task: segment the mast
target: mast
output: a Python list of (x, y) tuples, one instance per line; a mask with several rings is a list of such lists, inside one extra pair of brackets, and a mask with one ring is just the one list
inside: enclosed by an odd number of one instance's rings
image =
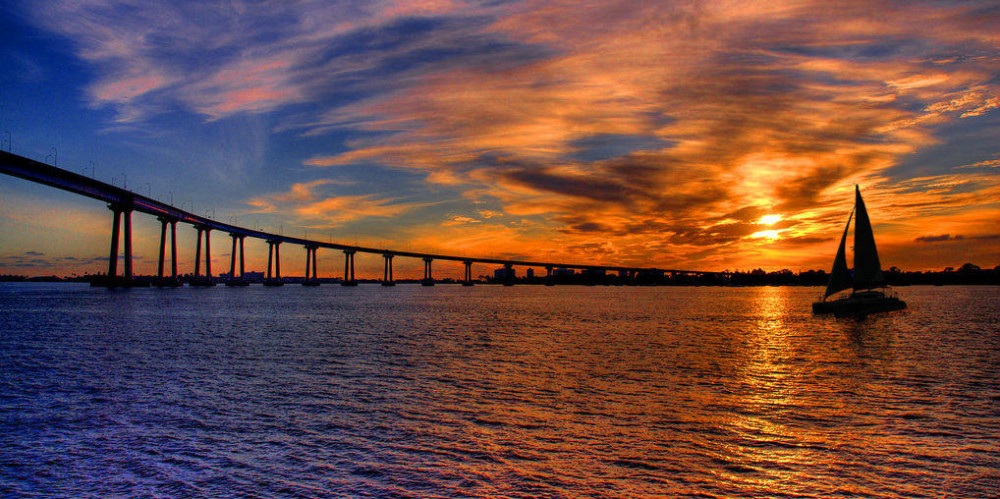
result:
[(854, 290), (867, 289), (884, 286), (885, 282), (880, 265), (870, 220), (858, 187), (856, 184), (856, 208), (857, 216), (855, 225), (854, 246), (854, 265), (853, 286)]
[(841, 239), (830, 276), (830, 279), (823, 299), (839, 291), (851, 288), (854, 283), (847, 267), (845, 253), (845, 244), (854, 210), (852, 209)]

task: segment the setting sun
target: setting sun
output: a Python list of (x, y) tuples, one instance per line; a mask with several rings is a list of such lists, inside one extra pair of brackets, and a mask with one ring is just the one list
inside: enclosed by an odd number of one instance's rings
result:
[(765, 215), (756, 223), (764, 225), (771, 225), (782, 220), (782, 215)]

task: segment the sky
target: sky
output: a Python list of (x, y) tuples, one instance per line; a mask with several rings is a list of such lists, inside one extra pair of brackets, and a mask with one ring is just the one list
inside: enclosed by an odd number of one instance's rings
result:
[[(707, 270), (829, 269), (854, 200), (854, 185), (861, 186), (884, 267), (936, 270), (969, 262), (991, 268), (1000, 263), (1000, 2), (936, 1), (488, 1), (428, 0), (217, 2), (63, 0), (15, 1), (0, 5), (0, 138), (4, 149), (103, 180), (222, 221), (294, 236), (396, 249), (469, 256)], [(106, 269), (112, 212), (96, 201), (5, 176), (0, 179), (0, 275), (82, 274)], [(159, 230), (157, 221), (135, 214), (136, 272), (154, 273)], [(180, 227), (181, 272), (194, 264), (194, 229)], [(228, 270), (229, 237), (213, 234), (213, 270)], [(266, 263), (266, 244), (248, 241), (249, 267), (259, 271)], [(305, 251), (283, 247), (283, 267), (300, 274)], [(335, 275), (343, 257), (320, 251), (320, 276)], [(381, 272), (381, 258), (358, 256), (359, 274)], [(422, 273), (422, 262), (396, 260), (397, 277)], [(461, 266), (441, 263), (443, 273), (461, 274)]]

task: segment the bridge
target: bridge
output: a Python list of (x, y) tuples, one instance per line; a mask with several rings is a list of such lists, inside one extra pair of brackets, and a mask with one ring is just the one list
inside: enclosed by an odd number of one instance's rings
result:
[[(232, 247), (229, 277), (224, 283), (229, 286), (245, 286), (250, 283), (244, 276), (244, 239), (248, 237), (265, 240), (268, 245), (268, 260), (265, 286), (279, 286), (283, 284), (280, 263), (280, 248), (282, 244), (300, 245), (306, 249), (305, 279), (301, 283), (308, 286), (320, 285), (317, 272), (318, 248), (341, 250), (344, 255), (344, 276), (340, 284), (347, 286), (357, 285), (354, 269), (354, 255), (358, 253), (380, 254), (384, 260), (382, 286), (394, 286), (393, 259), (399, 257), (422, 259), (424, 263), (423, 285), (433, 286), (432, 262), (438, 260), (462, 262), (464, 266), (463, 286), (473, 286), (472, 264), (502, 265), (506, 269), (504, 285), (513, 285), (513, 266), (546, 268), (546, 284), (552, 284), (553, 269), (570, 269), (596, 273), (616, 272), (627, 280), (642, 275), (678, 274), (702, 276), (721, 275), (725, 273), (658, 268), (498, 259), (402, 251), (326, 242), (271, 233), (222, 222), (194, 214), (146, 196), (35, 160), (0, 150), (0, 173), (53, 187), (105, 202), (113, 213), (107, 274), (92, 281), (93, 286), (126, 287), (139, 285), (178, 286), (182, 284), (177, 274), (176, 223), (190, 224), (197, 232), (194, 278), (187, 281), (193, 286), (211, 286), (216, 284), (211, 272), (210, 235), (213, 230), (230, 235)], [(133, 278), (132, 268), (132, 241), (131, 212), (138, 212), (157, 217), (161, 224), (157, 277), (151, 282)], [(168, 233), (170, 237), (170, 267), (168, 276), (165, 268), (166, 244)], [(118, 275), (119, 248), (122, 247), (123, 273)], [(202, 241), (204, 241), (204, 274), (202, 274)]]

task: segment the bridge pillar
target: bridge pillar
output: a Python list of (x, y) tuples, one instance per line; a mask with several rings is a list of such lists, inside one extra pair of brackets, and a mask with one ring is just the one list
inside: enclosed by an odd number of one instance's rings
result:
[(473, 261), (463, 261), (464, 267), (463, 286), (473, 286), (472, 277), (472, 271), (471, 269)]
[(268, 240), (268, 259), (266, 279), (272, 279), (272, 266), (274, 246), (272, 242)]
[(232, 240), (231, 258), (230, 267), (229, 279), (232, 280), (236, 278), (236, 259), (237, 245), (238, 235), (230, 233), (230, 236)]
[(554, 286), (553, 266), (546, 266), (546, 275), (544, 285), (549, 286)]
[(158, 256), (158, 266), (157, 277), (161, 280), (164, 276), (164, 265), (166, 241), (166, 232), (168, 220), (162, 217), (157, 218), (161, 223), (161, 228), (159, 249)]
[[(159, 248), (157, 278), (154, 284), (159, 287), (171, 287), (180, 285), (180, 283), (176, 278), (176, 220), (169, 217), (157, 217), (161, 224), (160, 243)], [(171, 227), (171, 251), (172, 275), (169, 279), (165, 277), (165, 258), (167, 227), (168, 223)]]
[(355, 278), (354, 258), (355, 250), (348, 249), (344, 250), (345, 258), (345, 264), (344, 277), (341, 283), (344, 286), (356, 286), (357, 282)]
[(395, 255), (391, 253), (383, 253), (384, 263), (384, 270), (383, 279), (381, 285), (384, 286), (395, 286), (393, 275), (392, 261)]
[(305, 245), (306, 253), (305, 274), (305, 278), (302, 283), (303, 286), (319, 286), (318, 276), (317, 273), (316, 254), (318, 247), (314, 245)]
[(210, 247), (210, 233), (211, 229), (206, 227), (204, 232), (205, 236), (205, 258), (206, 276), (210, 281), (212, 278), (211, 266)]
[[(232, 246), (230, 268), (229, 278), (226, 282), (226, 286), (235, 287), (249, 286), (249, 282), (244, 279), (244, 265), (243, 242), (245, 235), (230, 233), (232, 240)], [(239, 275), (237, 278), (236, 267), (236, 256), (238, 251), (239, 253)]]
[(504, 266), (505, 271), (504, 273), (504, 277), (503, 286), (514, 286), (514, 272), (511, 263), (505, 263)]
[(200, 226), (196, 226), (195, 228), (197, 232), (196, 253), (194, 275), (195, 279), (200, 277), (201, 261), (201, 249), (203, 228)]
[(119, 237), (121, 221), (122, 210), (113, 204), (108, 207), (113, 211), (113, 220), (112, 235), (108, 271), (107, 275), (109, 279), (114, 279), (117, 275), (117, 264), (119, 244)]
[(280, 275), (280, 240), (268, 240), (267, 242), (269, 246), (268, 255), (268, 259), (267, 276), (263, 284), (266, 286), (282, 286), (283, 282)]
[[(214, 286), (215, 284), (211, 274), (210, 239), (210, 235), (211, 228), (196, 224), (195, 228), (197, 232), (195, 267), (194, 276), (190, 284), (196, 286)], [(205, 275), (201, 276), (201, 259), (202, 237), (203, 233), (205, 241)]]
[(176, 230), (176, 226), (177, 220), (170, 220), (171, 230), (171, 261), (172, 259), (171, 272), (172, 278), (176, 280), (177, 278), (177, 257)]
[(420, 283), (424, 286), (434, 286), (434, 280), (432, 276), (432, 270), (431, 263), (433, 259), (429, 257), (423, 258), (424, 264), (424, 277)]
[[(103, 279), (92, 281), (92, 285), (112, 287), (136, 285), (131, 281), (132, 275), (131, 215), (132, 209), (131, 199), (127, 201), (111, 203), (107, 206), (113, 213), (112, 229), (107, 276)], [(123, 275), (120, 279), (117, 274), (119, 246), (124, 245), (123, 264)], [(121, 222), (124, 217), (124, 224)]]
[(132, 246), (131, 215), (132, 209), (129, 207), (123, 211), (124, 225), (124, 277), (127, 279), (131, 279), (133, 274), (132, 270)]
[(245, 236), (240, 235), (239, 240), (239, 245), (240, 257), (239, 264), (240, 277), (243, 278), (245, 271), (245, 261), (244, 242)]

